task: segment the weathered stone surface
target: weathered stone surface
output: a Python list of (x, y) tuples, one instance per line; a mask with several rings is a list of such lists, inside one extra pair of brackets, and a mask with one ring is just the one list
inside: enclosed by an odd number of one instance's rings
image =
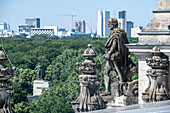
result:
[(170, 1), (168, 0), (158, 0), (158, 9), (170, 9)]
[(153, 34), (147, 35), (143, 35), (141, 34), (139, 38), (139, 42), (166, 42), (164, 43), (169, 42), (170, 42), (170, 35), (157, 35)]
[(170, 24), (170, 1), (168, 0), (159, 0), (158, 6), (159, 10), (157, 10), (153, 11), (154, 19), (150, 21), (146, 27), (146, 29), (145, 27), (141, 33), (139, 33), (139, 42), (170, 42), (170, 34), (169, 30), (170, 31), (168, 27)]

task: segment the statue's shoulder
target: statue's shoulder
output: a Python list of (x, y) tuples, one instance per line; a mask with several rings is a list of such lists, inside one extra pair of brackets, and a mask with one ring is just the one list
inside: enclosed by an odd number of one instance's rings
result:
[(125, 36), (126, 38), (126, 32), (122, 29), (118, 28), (114, 28), (116, 29), (112, 30), (109, 36), (110, 37), (118, 37), (116, 36), (120, 37), (124, 36), (123, 37)]
[(115, 33), (126, 33), (123, 29), (117, 28), (116, 28), (112, 31)]

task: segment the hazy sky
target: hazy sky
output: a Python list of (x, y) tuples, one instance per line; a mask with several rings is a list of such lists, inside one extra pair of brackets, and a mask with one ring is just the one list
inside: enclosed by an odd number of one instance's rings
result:
[(0, 23), (5, 22), (9, 23), (11, 25), (11, 29), (18, 31), (18, 25), (26, 24), (25, 23), (25, 18), (30, 17), (40, 17), (41, 21), (41, 27), (46, 26), (51, 26), (53, 25), (61, 27), (66, 27), (66, 29), (70, 30), (72, 25), (72, 20), (70, 16), (58, 16), (61, 15), (76, 15), (78, 16), (73, 19), (76, 20), (85, 20), (86, 22), (86, 28), (87, 32), (91, 32), (89, 27), (91, 22), (92, 24), (92, 28), (93, 32), (95, 32), (97, 28), (97, 14), (98, 10), (109, 10), (111, 14), (111, 17), (118, 17), (118, 11), (121, 10), (126, 10), (127, 12), (127, 18), (135, 23), (135, 27), (139, 26), (143, 26), (145, 27), (150, 21), (153, 17), (152, 11), (158, 9), (158, 0), (0, 0)]

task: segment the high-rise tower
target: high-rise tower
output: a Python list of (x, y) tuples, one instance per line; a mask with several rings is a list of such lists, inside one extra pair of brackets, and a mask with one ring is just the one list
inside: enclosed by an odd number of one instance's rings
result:
[(108, 37), (110, 32), (109, 28), (108, 27), (108, 21), (110, 17), (110, 11), (103, 11), (103, 37)]
[(119, 25), (119, 28), (123, 29), (126, 33), (127, 31), (127, 20), (126, 22), (127, 18), (127, 12), (125, 11), (119, 11), (119, 17), (118, 21)]
[(127, 38), (130, 38), (131, 36), (131, 29), (134, 28), (134, 23), (131, 21), (127, 21)]
[(108, 37), (108, 36), (110, 32), (108, 26), (108, 20), (110, 17), (110, 11), (98, 11), (98, 16), (97, 31), (97, 35), (100, 37)]
[(98, 17), (97, 30), (97, 35), (101, 37), (103, 37), (103, 15), (102, 11), (98, 11)]

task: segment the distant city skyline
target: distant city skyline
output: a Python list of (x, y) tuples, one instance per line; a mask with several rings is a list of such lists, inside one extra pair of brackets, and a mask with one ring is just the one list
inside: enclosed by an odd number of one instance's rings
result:
[[(152, 11), (158, 9), (158, 0), (138, 0), (140, 1), (132, 0), (120, 0), (116, 1), (110, 0), (70, 0), (61, 1), (55, 0), (23, 0), (0, 0), (0, 23), (5, 22), (10, 24), (11, 29), (18, 31), (18, 25), (21, 25), (25, 23), (25, 18), (32, 17), (36, 17), (41, 19), (41, 27), (48, 26), (57, 26), (61, 28), (66, 28), (67, 30), (71, 30), (72, 25), (72, 21), (71, 17), (63, 16), (58, 16), (61, 15), (78, 15), (73, 19), (76, 20), (85, 20), (87, 24), (87, 25), (92, 23), (92, 28), (93, 32), (96, 32), (97, 28), (97, 15), (99, 10), (106, 10), (110, 11), (110, 17), (116, 17), (118, 20), (118, 11), (122, 10), (126, 10), (128, 15), (127, 20), (133, 21), (135, 27), (141, 26), (146, 27), (147, 23), (149, 23), (153, 18), (153, 16)], [(86, 33), (90, 33), (90, 28), (86, 26)]]

